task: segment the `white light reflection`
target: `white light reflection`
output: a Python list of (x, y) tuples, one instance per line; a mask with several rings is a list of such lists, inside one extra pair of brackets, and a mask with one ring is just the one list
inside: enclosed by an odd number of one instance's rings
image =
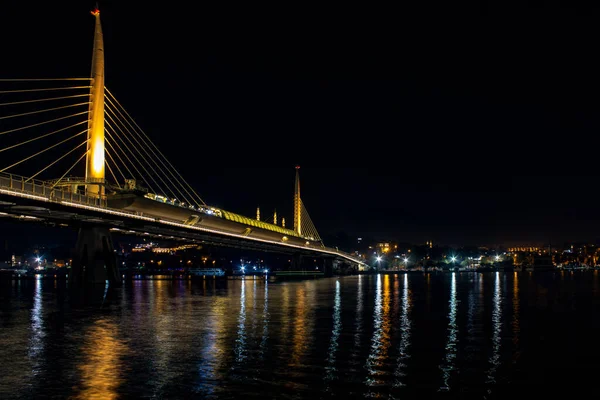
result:
[(335, 365), (336, 359), (336, 354), (338, 347), (338, 340), (342, 326), (341, 319), (341, 300), (340, 283), (338, 279), (336, 283), (333, 318), (333, 328), (328, 353), (325, 370), (325, 380), (328, 381), (335, 379), (336, 375), (336, 369)]
[(361, 345), (362, 330), (363, 312), (363, 300), (362, 285), (363, 275), (358, 275), (357, 297), (356, 312), (355, 317), (354, 340), (354, 344), (351, 355), (352, 359), (356, 361), (360, 353)]
[[(31, 313), (31, 335), (28, 353), (29, 357), (34, 360), (41, 356), (44, 349), (44, 337), (46, 336), (43, 325), (43, 311), (42, 288), (42, 282), (39, 275), (36, 275), (34, 292), (33, 305)], [(32, 372), (35, 376), (39, 371), (35, 365), (32, 369)]]
[(240, 310), (238, 318), (238, 326), (236, 344), (235, 348), (236, 362), (242, 362), (246, 357), (246, 329), (245, 325), (246, 321), (246, 308), (245, 301), (246, 303), (245, 287), (246, 283), (244, 277), (242, 277), (241, 282), (240, 305)]
[[(475, 295), (473, 289), (474, 285), (470, 285), (468, 297), (467, 325), (467, 339), (466, 337), (467, 345), (467, 350), (471, 350), (474, 346), (474, 342), (475, 338), (474, 336), (475, 326), (474, 322), (475, 312)], [(479, 276), (479, 274), (475, 274), (475, 281)]]
[(492, 314), (493, 330), (492, 342), (493, 348), (492, 354), (490, 357), (489, 362), (491, 365), (487, 377), (486, 383), (496, 383), (495, 377), (496, 371), (500, 363), (500, 356), (499, 352), (501, 344), (501, 312), (502, 314), (501, 303), (502, 299), (501, 294), (499, 272), (496, 272), (495, 279), (495, 284), (493, 302), (494, 306)]
[[(389, 275), (385, 275), (384, 279), (385, 281), (382, 286), (381, 275), (377, 274), (376, 292), (374, 314), (374, 322), (373, 320), (374, 330), (371, 345), (371, 350), (366, 362), (365, 367), (368, 375), (365, 382), (367, 386), (376, 386), (383, 385), (387, 379), (384, 375), (388, 374), (387, 369), (385, 365), (387, 357), (387, 351), (390, 345), (390, 331), (391, 327), (390, 314), (390, 286)], [(378, 393), (369, 393), (368, 396), (378, 396)]]
[(408, 284), (408, 278), (407, 274), (404, 274), (403, 290), (402, 297), (402, 312), (400, 318), (400, 324), (401, 338), (400, 342), (396, 368), (394, 374), (396, 378), (393, 386), (396, 387), (406, 386), (406, 383), (402, 381), (406, 375), (405, 371), (407, 361), (410, 357), (408, 350), (410, 346), (411, 329), (410, 310), (411, 306), (409, 289)]
[(439, 390), (444, 391), (450, 390), (450, 379), (452, 375), (452, 371), (456, 370), (455, 361), (457, 353), (458, 333), (458, 328), (456, 319), (457, 315), (457, 301), (456, 278), (456, 273), (452, 271), (451, 290), (449, 303), (448, 328), (447, 327), (448, 340), (446, 346), (446, 356), (443, 363), (439, 366), (442, 371), (443, 383)]
[(205, 321), (206, 327), (206, 337), (201, 341), (200, 356), (197, 365), (197, 376), (195, 384), (195, 391), (202, 394), (206, 399), (213, 395), (216, 388), (223, 376), (218, 373), (223, 370), (222, 364), (224, 363), (226, 350), (223, 345), (224, 341), (223, 338), (229, 335), (229, 328), (224, 317), (229, 311), (230, 303), (223, 297), (213, 295), (210, 310)]
[[(372, 339), (371, 347), (371, 351), (367, 359), (366, 367), (370, 375), (374, 374), (373, 367), (375, 362), (377, 358), (378, 349), (380, 342), (381, 334), (382, 316), (381, 318), (382, 310), (382, 293), (381, 275), (377, 273), (376, 288), (376, 293), (374, 311), (374, 331)], [(372, 383), (369, 377), (366, 384)]]

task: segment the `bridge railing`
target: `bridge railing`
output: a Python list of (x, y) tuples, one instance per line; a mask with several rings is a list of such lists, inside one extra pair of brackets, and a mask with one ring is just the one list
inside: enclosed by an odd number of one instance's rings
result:
[(107, 207), (107, 203), (106, 196), (99, 197), (97, 196), (90, 196), (56, 187), (50, 183), (13, 174), (0, 173), (0, 190), (8, 192), (25, 197), (35, 198), (39, 199), (44, 198), (49, 201), (69, 201), (75, 203), (89, 205), (99, 207)]

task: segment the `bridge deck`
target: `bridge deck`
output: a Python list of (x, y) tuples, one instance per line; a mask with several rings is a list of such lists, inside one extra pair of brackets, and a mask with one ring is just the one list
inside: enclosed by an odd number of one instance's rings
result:
[[(160, 236), (166, 233), (178, 233), (187, 232), (187, 237), (194, 238), (200, 238), (204, 241), (211, 241), (211, 236), (218, 235), (218, 244), (224, 241), (239, 248), (241, 242), (256, 242), (256, 248), (267, 249), (276, 249), (301, 250), (307, 252), (335, 256), (360, 265), (366, 266), (363, 260), (333, 248), (323, 247), (319, 248), (260, 238), (254, 238), (221, 229), (187, 225), (179, 221), (148, 215), (141, 215), (133, 211), (110, 208), (105, 198), (101, 199), (52, 187), (47, 182), (32, 180), (20, 176), (0, 173), (0, 195), (19, 202), (15, 208), (8, 206), (4, 208), (7, 213), (29, 215), (37, 218), (62, 220), (66, 222), (90, 220), (95, 222), (110, 225), (115, 229), (121, 227), (130, 232), (143, 231), (147, 234), (152, 233)], [(54, 215), (47, 212), (49, 208), (55, 211)], [(212, 242), (217, 243), (213, 237)]]

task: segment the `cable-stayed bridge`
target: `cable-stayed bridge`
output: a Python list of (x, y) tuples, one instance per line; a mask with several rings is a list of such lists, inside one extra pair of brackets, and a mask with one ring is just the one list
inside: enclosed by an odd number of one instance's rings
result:
[(176, 169), (104, 84), (104, 45), (99, 11), (94, 9), (95, 27), (91, 77), (87, 78), (0, 78), (0, 215), (23, 220), (35, 220), (79, 227), (79, 235), (70, 279), (74, 283), (90, 283), (119, 282), (110, 231), (203, 243), (291, 254), (294, 267), (301, 268), (305, 257), (323, 259), (326, 269), (331, 271), (335, 262), (348, 263), (360, 268), (367, 267), (363, 260), (353, 255), (325, 246), (302, 201), (300, 194), (299, 166), (297, 167), (293, 203), (293, 226), (286, 226), (284, 217), (279, 222), (276, 214), (267, 221), (260, 219), (260, 211), (252, 218), (208, 205)]

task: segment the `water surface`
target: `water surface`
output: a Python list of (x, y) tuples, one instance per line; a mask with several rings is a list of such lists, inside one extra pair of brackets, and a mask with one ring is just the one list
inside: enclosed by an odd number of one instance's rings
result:
[(599, 370), (599, 271), (579, 272), (416, 273), (354, 276), (297, 281), (276, 281), (263, 279), (179, 281), (133, 281), (105, 294), (103, 288), (78, 299), (58, 280), (16, 281), (0, 290), (0, 399), (60, 398), (102, 399), (121, 398), (275, 398), (279, 399), (322, 398), (503, 398), (520, 395), (549, 396), (582, 396), (596, 391), (595, 384)]

